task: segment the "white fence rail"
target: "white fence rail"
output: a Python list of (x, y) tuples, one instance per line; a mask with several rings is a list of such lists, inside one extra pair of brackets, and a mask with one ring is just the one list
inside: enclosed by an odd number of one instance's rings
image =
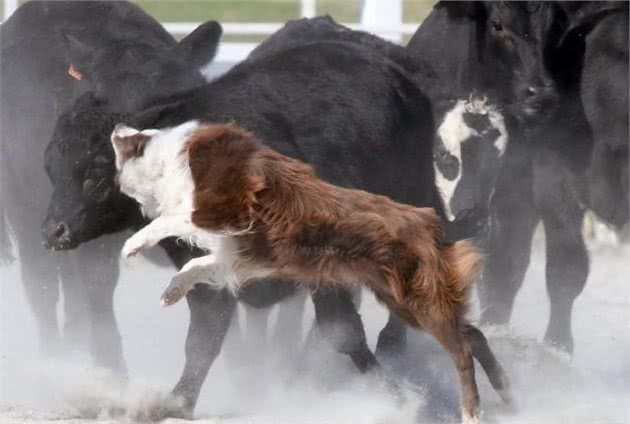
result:
[[(369, 26), (361, 23), (344, 23), (344, 25), (354, 29), (374, 33), (386, 39), (396, 42), (400, 41), (403, 35), (413, 34), (420, 24), (409, 24)], [(282, 27), (284, 23), (236, 23), (224, 22), (222, 24), (224, 35), (270, 35)], [(235, 62), (244, 59), (257, 45), (257, 43), (237, 42), (223, 42), (220, 46), (215, 60), (223, 62)], [(171, 33), (175, 35), (184, 35), (189, 33), (197, 27), (200, 23), (163, 23), (166, 29)]]
[[(403, 35), (413, 34), (420, 23), (402, 24), (402, 0), (362, 0), (361, 23), (343, 23), (353, 29), (374, 33), (382, 37), (395, 42), (400, 42)], [(284, 23), (247, 23), (221, 22), (225, 35), (270, 35), (282, 27)], [(226, 62), (234, 62), (242, 60), (256, 47), (257, 43), (231, 42), (225, 42), (220, 45), (216, 60)], [(165, 22), (164, 26), (169, 32), (175, 35), (184, 35), (189, 33), (198, 26), (201, 22)], [(300, 0), (300, 17), (314, 17), (316, 13), (316, 0)], [(18, 6), (18, 0), (4, 0), (3, 20), (6, 20), (15, 10)]]

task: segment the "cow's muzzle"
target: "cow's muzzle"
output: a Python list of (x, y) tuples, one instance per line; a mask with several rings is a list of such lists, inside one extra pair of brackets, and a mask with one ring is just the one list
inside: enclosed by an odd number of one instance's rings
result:
[(50, 220), (49, 218), (44, 224), (42, 229), (44, 241), (43, 242), (44, 247), (51, 250), (66, 250), (75, 248), (77, 244), (74, 239), (68, 225), (62, 221)]
[(555, 87), (551, 84), (536, 86), (529, 86), (523, 89), (520, 96), (521, 100), (518, 106), (519, 114), (523, 119), (543, 121), (549, 119), (557, 106), (558, 100), (558, 96)]

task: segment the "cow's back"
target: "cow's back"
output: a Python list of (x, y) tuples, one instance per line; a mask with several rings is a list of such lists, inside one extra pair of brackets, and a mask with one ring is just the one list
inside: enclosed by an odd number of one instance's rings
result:
[(191, 119), (201, 119), (213, 122), (233, 122), (253, 132), (277, 151), (312, 164), (322, 178), (341, 186), (358, 188), (389, 195), (400, 202), (441, 207), (435, 188), (432, 161), (433, 120), (429, 100), (401, 68), (378, 53), (360, 46), (331, 42), (306, 44), (241, 64), (215, 81), (180, 98), (183, 104), (178, 112), (170, 114), (156, 126), (169, 126)]
[(51, 195), (43, 164), (43, 149), (50, 139), (55, 121), (59, 114), (94, 83), (87, 75), (80, 81), (67, 74), (71, 63), (64, 39), (64, 33), (104, 48), (116, 40), (142, 38), (153, 45), (174, 46), (175, 41), (160, 24), (135, 5), (120, 1), (93, 1), (87, 2), (65, 1), (32, 1), (21, 6), (0, 28), (0, 112), (3, 173), (3, 195), (18, 201), (23, 209), (26, 203), (43, 216), (46, 200)]

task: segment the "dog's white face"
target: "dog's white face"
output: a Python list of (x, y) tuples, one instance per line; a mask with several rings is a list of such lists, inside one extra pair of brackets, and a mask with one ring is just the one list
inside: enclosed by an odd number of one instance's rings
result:
[(153, 209), (152, 204), (157, 203), (154, 194), (155, 188), (154, 183), (160, 172), (159, 166), (151, 166), (149, 158), (153, 155), (145, 155), (145, 151), (149, 148), (154, 137), (160, 135), (160, 130), (149, 129), (141, 131), (123, 124), (118, 124), (112, 133), (111, 140), (115, 152), (116, 160), (117, 177), (121, 192), (135, 199), (141, 206), (144, 214), (148, 210)]
[(164, 129), (149, 129), (139, 130), (123, 124), (118, 124), (112, 133), (111, 140), (116, 156), (116, 167), (118, 171), (118, 181), (122, 192), (136, 200), (141, 206), (143, 214), (150, 218), (154, 218), (159, 214), (164, 202), (179, 198), (190, 190), (189, 184), (190, 178), (185, 178), (188, 173), (187, 158), (183, 156), (185, 143), (191, 135), (199, 126), (198, 121), (190, 121), (178, 126)]
[(121, 123), (116, 125), (111, 135), (111, 142), (114, 149), (116, 160), (116, 170), (121, 171), (126, 162), (131, 159), (135, 159), (143, 156), (144, 149), (154, 136), (159, 134), (162, 131), (155, 129), (138, 130)]

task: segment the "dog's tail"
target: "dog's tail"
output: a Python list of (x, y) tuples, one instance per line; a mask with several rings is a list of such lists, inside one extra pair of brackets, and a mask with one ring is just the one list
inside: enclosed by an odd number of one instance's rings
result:
[(462, 240), (454, 243), (443, 244), (439, 249), (439, 274), (434, 292), (436, 296), (431, 304), (436, 308), (433, 312), (442, 317), (451, 317), (459, 320), (465, 317), (469, 300), (469, 294), (473, 283), (479, 278), (482, 265), (482, 255), (470, 240)]
[(453, 272), (456, 274), (455, 279), (464, 291), (469, 289), (472, 285), (480, 276), (482, 264), (482, 255), (470, 240), (461, 240), (447, 247), (447, 259)]

